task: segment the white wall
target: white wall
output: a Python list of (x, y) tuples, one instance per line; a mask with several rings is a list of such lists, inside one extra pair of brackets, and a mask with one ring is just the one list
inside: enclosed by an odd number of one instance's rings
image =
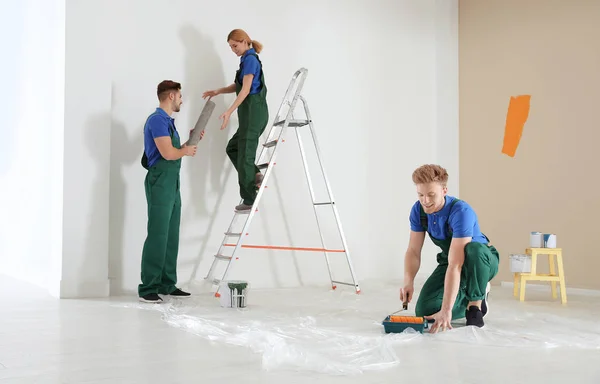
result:
[[(355, 242), (364, 243), (362, 250), (361, 269), (365, 278), (402, 279), (404, 266), (404, 253), (408, 244), (409, 228), (408, 216), (411, 207), (418, 198), (411, 178), (413, 170), (424, 163), (439, 163), (446, 167), (450, 175), (449, 190), (451, 194), (458, 194), (458, 5), (454, 0), (387, 2), (395, 8), (365, 8), (364, 14), (373, 17), (372, 25), (366, 25), (364, 30), (373, 33), (364, 44), (369, 47), (371, 78), (362, 83), (361, 97), (368, 106), (366, 110), (351, 110), (362, 117), (361, 124), (355, 128), (358, 135), (369, 135), (369, 156), (368, 195), (370, 204), (364, 207), (364, 217), (369, 226), (368, 239), (357, 230), (354, 234)], [(426, 278), (426, 274), (435, 267), (435, 254), (439, 251), (426, 239), (418, 280)]]
[[(293, 3), (265, 0), (252, 2), (253, 19), (245, 13), (229, 11), (251, 6), (249, 1), (226, 2), (190, 1), (169, 2), (133, 0), (127, 1), (67, 1), (66, 44), (66, 71), (63, 258), (61, 288), (63, 297), (105, 295), (109, 274), (111, 293), (135, 292), (139, 279), (141, 251), (146, 232), (146, 209), (143, 185), (144, 171), (138, 163), (142, 152), (142, 128), (146, 117), (156, 106), (155, 86), (164, 78), (183, 82), (184, 105), (175, 122), (182, 133), (195, 123), (204, 103), (200, 98), (202, 91), (231, 83), (239, 62), (224, 41), (230, 29), (241, 27), (266, 46), (261, 56), (266, 74), (272, 119), (292, 74), (301, 66), (310, 69), (304, 94), (309, 101), (325, 164), (333, 188), (358, 276), (360, 280), (400, 278), (408, 234), (408, 210), (417, 197), (410, 178), (413, 169), (424, 162), (448, 161), (454, 184), (458, 186), (456, 154), (457, 131), (456, 40), (456, 1), (376, 1), (369, 6), (361, 0), (346, 1), (343, 8), (335, 0)], [(217, 108), (195, 159), (185, 158), (182, 171), (183, 210), (179, 270), (180, 283), (189, 281), (197, 267), (196, 278), (203, 278), (239, 199), (236, 179), (224, 151), (228, 139), (235, 131), (237, 119), (233, 118), (227, 131), (219, 131), (217, 117), (233, 100), (232, 96), (216, 98)], [(290, 130), (248, 241), (253, 244), (320, 246), (295, 139)], [(244, 250), (232, 276), (247, 279), (256, 287), (326, 284), (328, 279), (322, 254)], [(430, 246), (422, 266), (425, 272), (432, 269), (436, 258)], [(343, 263), (336, 263), (337, 279), (350, 280)], [(337, 247), (334, 227), (328, 225), (328, 247)]]
[(436, 145), (434, 152), (438, 163), (443, 165), (447, 170), (450, 176), (448, 184), (449, 194), (459, 197), (459, 137), (458, 133), (459, 121), (459, 100), (458, 96), (459, 66), (458, 51), (459, 47), (458, 26), (458, 1), (436, 0), (436, 57), (435, 61), (436, 67), (435, 79), (437, 97), (435, 110), (436, 118)]
[(1, 45), (4, 54), (0, 64), (4, 80), (3, 90), (0, 95), (2, 141), (0, 140), (0, 214), (0, 273), (26, 281), (45, 288), (54, 295), (58, 295), (61, 272), (62, 178), (63, 129), (64, 109), (65, 0), (21, 0), (3, 3), (0, 30)]
[[(424, 162), (443, 161), (452, 175), (451, 186), (458, 186), (457, 135), (457, 2), (423, 1), (379, 1), (368, 6), (363, 1), (348, 1), (342, 9), (333, 1), (314, 1), (293, 4), (271, 1), (252, 2), (256, 16), (252, 21), (243, 13), (230, 13), (231, 1), (225, 4), (181, 1), (173, 4), (133, 1), (119, 4), (112, 17), (113, 91), (111, 145), (111, 268), (114, 292), (134, 290), (139, 280), (139, 259), (145, 232), (144, 170), (139, 166), (143, 121), (156, 105), (155, 86), (165, 78), (183, 82), (184, 106), (176, 121), (180, 131), (186, 131), (195, 121), (204, 103), (199, 97), (204, 90), (230, 83), (239, 61), (229, 50), (225, 38), (231, 28), (241, 27), (266, 46), (262, 55), (269, 91), (272, 118), (293, 72), (302, 65), (310, 70), (305, 91), (313, 115), (325, 163), (336, 198), (359, 279), (401, 278), (403, 254), (408, 240), (408, 209), (417, 197), (410, 178), (413, 169)], [(197, 277), (204, 277), (238, 200), (236, 181), (223, 151), (227, 140), (235, 130), (235, 118), (227, 132), (219, 132), (217, 117), (234, 98), (219, 96), (217, 110), (195, 159), (185, 159), (182, 172), (184, 213), (181, 226), (180, 281), (189, 280), (200, 257)], [(252, 229), (249, 243), (302, 246), (320, 246), (294, 138), (291, 134), (279, 156), (278, 167)], [(256, 286), (284, 286), (327, 282), (326, 267), (320, 254), (245, 250), (232, 275), (250, 280)], [(433, 268), (435, 258), (433, 254), (423, 262), (423, 271)], [(349, 280), (342, 263), (334, 272), (342, 273), (341, 279)], [(335, 244), (334, 230), (328, 236)], [(291, 197), (296, 190), (300, 197)]]
[(64, 151), (64, 202), (63, 257), (61, 289), (61, 297), (104, 296), (109, 295), (108, 266), (108, 236), (110, 156), (111, 100), (110, 52), (108, 48), (111, 42), (106, 23), (110, 18), (109, 9), (99, 2), (67, 1), (66, 11), (65, 102)]

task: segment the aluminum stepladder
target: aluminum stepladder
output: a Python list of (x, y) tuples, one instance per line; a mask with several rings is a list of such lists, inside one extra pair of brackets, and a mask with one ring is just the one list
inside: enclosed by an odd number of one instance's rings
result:
[[(329, 181), (326, 175), (322, 161), (313, 124), (307, 102), (301, 94), (302, 89), (308, 73), (307, 69), (301, 68), (293, 75), (270, 130), (257, 159), (257, 167), (264, 173), (262, 182), (251, 210), (243, 212), (235, 212), (217, 253), (205, 278), (212, 283), (215, 297), (219, 297), (219, 283), (226, 280), (234, 261), (238, 259), (237, 254), (241, 248), (262, 248), (260, 247), (243, 245), (243, 234), (247, 234), (268, 181), (273, 169), (279, 148), (277, 144), (283, 141), (284, 133), (288, 127), (295, 128), (296, 133), (306, 178), (311, 195), (313, 207), (322, 248), (311, 248), (310, 250), (323, 252), (324, 254), (332, 288), (336, 290), (336, 284), (353, 286), (357, 294), (361, 293), (353, 266), (338, 211), (336, 207)], [(319, 202), (315, 201), (315, 194), (308, 167), (306, 155), (300, 136), (299, 128), (308, 126), (310, 131), (329, 201)], [(323, 234), (317, 211), (317, 206), (330, 206), (334, 215), (343, 250), (330, 250), (326, 248)], [(334, 280), (328, 253), (344, 253), (352, 280), (352, 283)], [(299, 100), (302, 104), (306, 119), (299, 120), (294, 118), (294, 111)], [(241, 214), (247, 216), (241, 231), (234, 231), (233, 227), (236, 220)], [(227, 264), (221, 278), (214, 277), (216, 267), (219, 262), (226, 262)], [(263, 163), (263, 157), (271, 147), (273, 151), (268, 161)], [(225, 255), (224, 251), (226, 247), (233, 247), (232, 255)], [(268, 247), (271, 249), (275, 248), (292, 250), (295, 248), (285, 247)], [(228, 239), (236, 239), (235, 243), (228, 243)]]

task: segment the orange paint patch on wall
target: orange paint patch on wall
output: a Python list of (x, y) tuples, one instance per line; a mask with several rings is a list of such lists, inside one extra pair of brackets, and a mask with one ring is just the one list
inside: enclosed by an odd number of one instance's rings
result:
[(530, 103), (531, 95), (521, 95), (514, 97), (514, 96), (510, 98), (506, 121), (504, 139), (502, 150), (503, 153), (511, 157), (514, 157), (521, 138), (524, 126), (528, 118), (530, 109)]

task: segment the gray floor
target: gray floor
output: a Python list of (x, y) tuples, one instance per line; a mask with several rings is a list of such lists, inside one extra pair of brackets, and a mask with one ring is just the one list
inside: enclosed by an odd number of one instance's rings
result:
[(0, 383), (191, 383), (221, 380), (239, 383), (314, 383), (316, 378), (328, 383), (522, 383), (600, 383), (600, 296), (570, 292), (568, 305), (552, 300), (549, 291), (530, 287), (525, 304), (513, 298), (511, 288), (492, 287), (489, 312), (485, 329), (465, 327), (460, 319), (453, 330), (438, 334), (383, 334), (380, 322), (386, 315), (399, 309), (397, 284), (363, 284), (363, 294), (355, 295), (351, 289), (303, 288), (283, 290), (250, 290), (248, 308), (241, 310), (221, 308), (217, 300), (204, 293), (187, 300), (174, 300), (161, 305), (140, 304), (132, 297), (120, 297), (107, 300), (55, 300), (36, 289), (0, 275), (0, 294), (3, 304), (0, 319)]

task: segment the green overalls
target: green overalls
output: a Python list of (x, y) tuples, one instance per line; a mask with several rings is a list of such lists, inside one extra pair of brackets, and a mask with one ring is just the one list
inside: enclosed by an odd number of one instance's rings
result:
[[(260, 136), (264, 131), (268, 123), (269, 117), (268, 107), (266, 99), (267, 91), (262, 68), (262, 64), (257, 54), (250, 54), (257, 58), (261, 66), (260, 78), (261, 88), (260, 92), (256, 94), (248, 95), (237, 109), (237, 113), (239, 121), (239, 128), (229, 141), (226, 148), (226, 152), (232, 162), (238, 173), (238, 181), (240, 189), (240, 194), (244, 204), (249, 205), (253, 204), (257, 194), (256, 185), (256, 174), (260, 172), (255, 163), (256, 153)], [(242, 67), (242, 62), (235, 76), (236, 95), (238, 95), (242, 88), (242, 81), (238, 78)]]
[[(179, 232), (181, 211), (180, 178), (181, 159), (175, 160), (166, 160), (162, 158), (149, 169), (145, 152), (142, 158), (142, 166), (148, 170), (145, 180), (145, 191), (148, 208), (147, 236), (143, 248), (141, 266), (141, 283), (138, 287), (139, 297), (152, 293), (169, 294), (176, 289), (177, 276), (176, 272), (179, 242)], [(170, 124), (169, 131), (173, 148), (181, 148), (179, 136), (174, 134), (174, 127)]]
[[(465, 318), (468, 302), (477, 301), (484, 299), (487, 283), (498, 273), (499, 254), (494, 246), (476, 242), (470, 242), (465, 247), (465, 258), (461, 273), (459, 289), (452, 312), (452, 319)], [(437, 254), (438, 265), (423, 286), (418, 298), (415, 309), (415, 316), (430, 316), (441, 310), (443, 300), (445, 277), (448, 266), (448, 258), (452, 237), (452, 230), (448, 224), (446, 240), (435, 239), (428, 231), (429, 236), (435, 245), (441, 248), (441, 252)], [(421, 224), (427, 232), (428, 225), (427, 216), (421, 206), (420, 213)], [(456, 199), (450, 204), (450, 211), (455, 203), (460, 200)]]

